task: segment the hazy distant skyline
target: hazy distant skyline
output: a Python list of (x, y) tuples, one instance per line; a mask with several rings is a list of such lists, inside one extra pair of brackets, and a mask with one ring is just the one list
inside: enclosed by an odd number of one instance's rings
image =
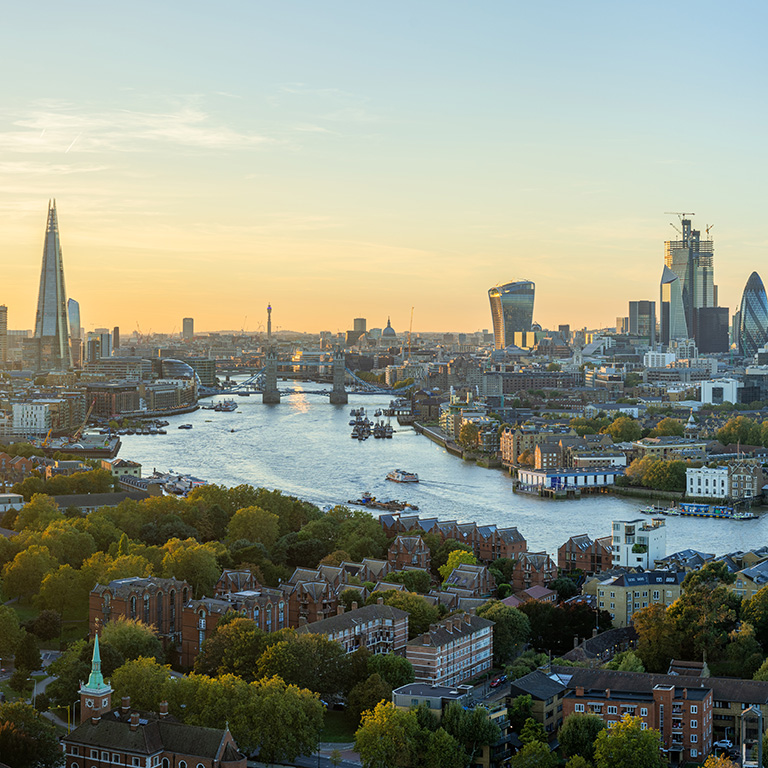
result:
[(675, 236), (664, 211), (695, 211), (695, 228), (714, 224), (715, 272), (721, 304), (735, 311), (749, 273), (762, 270), (766, 253), (766, 64), (762, 35), (768, 15), (764, 4), (567, 2), (265, 3), (136, 2), (128, 6), (42, 2), (6, 7), (2, 52), (7, 70), (0, 120), (1, 304), (7, 304), (11, 328), (33, 328), (48, 198), (57, 200), (68, 295), (79, 301), (84, 327), (179, 331), (182, 317), (194, 316), (196, 330), (258, 328), (272, 302), (274, 327), (315, 331), (350, 329), (353, 317), (366, 316), (370, 326), (406, 331), (414, 305), (414, 330), (476, 330), (492, 327), (486, 290), (497, 283), (525, 277), (537, 283), (534, 320), (544, 326), (611, 327), (632, 300), (657, 300), (665, 240)]

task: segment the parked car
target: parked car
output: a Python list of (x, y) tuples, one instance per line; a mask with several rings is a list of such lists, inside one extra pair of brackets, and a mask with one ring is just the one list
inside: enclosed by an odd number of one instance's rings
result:
[(725, 749), (729, 750), (733, 748), (733, 742), (727, 739), (723, 739), (714, 743), (713, 746), (714, 748)]

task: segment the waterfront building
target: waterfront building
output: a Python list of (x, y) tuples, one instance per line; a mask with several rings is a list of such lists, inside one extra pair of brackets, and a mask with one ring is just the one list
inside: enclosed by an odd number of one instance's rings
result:
[(765, 481), (764, 475), (759, 460), (751, 459), (739, 459), (714, 467), (703, 466), (699, 468), (687, 467), (686, 472), (686, 492), (688, 497), (696, 497), (718, 499), (739, 499), (752, 498), (760, 495)]
[(738, 333), (740, 354), (746, 357), (751, 357), (768, 342), (768, 300), (763, 282), (757, 272), (753, 272), (750, 276), (743, 291), (740, 305)]
[(648, 568), (652, 567), (656, 560), (663, 558), (666, 554), (666, 528), (664, 518), (654, 518), (650, 520), (638, 519), (627, 521), (612, 521), (612, 535), (613, 567), (635, 567)]
[(112, 459), (102, 459), (101, 464), (101, 468), (110, 472), (114, 478), (127, 477), (132, 477), (141, 478), (142, 464), (131, 460), (119, 458)]
[(462, 613), (444, 619), (437, 624), (431, 625), (429, 630), (409, 641), (405, 650), (405, 656), (413, 665), (416, 682), (426, 682), (440, 686), (453, 686), (475, 677), (491, 669), (493, 661), (493, 630), (494, 622), (468, 613)]
[(462, 597), (481, 598), (486, 600), (492, 597), (496, 589), (495, 579), (486, 566), (478, 565), (460, 564), (451, 571), (443, 585), (445, 591), (454, 593)]
[(136, 413), (140, 410), (140, 398), (138, 384), (129, 382), (115, 383), (87, 383), (86, 388), (88, 402), (94, 405), (93, 414), (98, 417), (111, 418), (125, 414)]
[(197, 375), (202, 386), (209, 387), (216, 387), (216, 360), (211, 358), (193, 357), (185, 357), (182, 361), (191, 367)]
[(189, 341), (194, 338), (194, 319), (189, 317), (183, 318), (182, 325), (182, 339)]
[(34, 335), (25, 345), (25, 361), (35, 370), (56, 370), (72, 368), (72, 363), (69, 340), (69, 323), (61, 246), (60, 241), (55, 200), (49, 202)]
[(640, 337), (642, 341), (651, 345), (655, 344), (656, 332), (656, 301), (641, 300), (641, 301), (629, 301), (628, 332), (631, 335)]
[(699, 468), (690, 467), (686, 468), (686, 496), (691, 497), (724, 499), (729, 497), (728, 466), (711, 467), (703, 466)]
[(352, 603), (352, 609), (345, 612), (343, 606), (339, 606), (337, 615), (309, 624), (303, 624), (298, 629), (298, 634), (318, 634), (340, 643), (348, 654), (363, 648), (374, 654), (397, 653), (401, 656), (408, 640), (409, 614), (405, 611), (383, 604), (383, 598), (379, 598), (377, 603), (357, 608), (357, 603)]
[(558, 550), (558, 567), (560, 571), (566, 572), (576, 570), (580, 570), (587, 574), (598, 573), (603, 570), (611, 568), (613, 564), (612, 555), (612, 536), (607, 536), (592, 540), (586, 533), (569, 538)]
[(696, 460), (706, 458), (706, 451), (707, 441), (698, 439), (674, 436), (662, 436), (660, 437), (650, 437), (642, 438), (631, 443), (632, 448), (637, 451), (640, 457), (649, 455), (654, 458), (669, 459), (691, 459)]
[(606, 487), (614, 484), (616, 476), (624, 474), (624, 469), (620, 467), (601, 466), (582, 469), (573, 468), (533, 469), (520, 467), (517, 471), (518, 486), (524, 491), (549, 491), (566, 493)]
[(494, 344), (496, 349), (500, 350), (514, 343), (514, 334), (518, 332), (528, 332), (532, 330), (535, 287), (533, 282), (526, 280), (517, 280), (490, 288), (488, 292), (491, 310), (494, 336)]

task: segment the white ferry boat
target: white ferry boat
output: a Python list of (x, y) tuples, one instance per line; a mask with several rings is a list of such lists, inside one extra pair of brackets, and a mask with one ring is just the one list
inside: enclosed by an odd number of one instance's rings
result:
[(396, 482), (403, 483), (414, 483), (419, 482), (419, 478), (417, 474), (408, 472), (399, 469), (395, 469), (387, 474), (386, 479)]

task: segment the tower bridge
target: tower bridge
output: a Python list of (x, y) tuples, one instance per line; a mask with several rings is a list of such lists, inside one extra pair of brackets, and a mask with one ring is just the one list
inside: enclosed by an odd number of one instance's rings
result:
[[(305, 394), (314, 394), (329, 397), (332, 404), (344, 404), (348, 403), (347, 382), (357, 394), (393, 394), (395, 390), (366, 382), (346, 367), (344, 354), (339, 349), (335, 350), (332, 361), (306, 360), (279, 360), (275, 349), (270, 349), (267, 353), (264, 367), (253, 373), (243, 381), (231, 384), (225, 388), (210, 394), (262, 394), (263, 402), (269, 404), (279, 404), (282, 395), (301, 391)], [(286, 366), (317, 370), (330, 367), (332, 371), (332, 389), (308, 392), (297, 388), (277, 389), (278, 368)]]

